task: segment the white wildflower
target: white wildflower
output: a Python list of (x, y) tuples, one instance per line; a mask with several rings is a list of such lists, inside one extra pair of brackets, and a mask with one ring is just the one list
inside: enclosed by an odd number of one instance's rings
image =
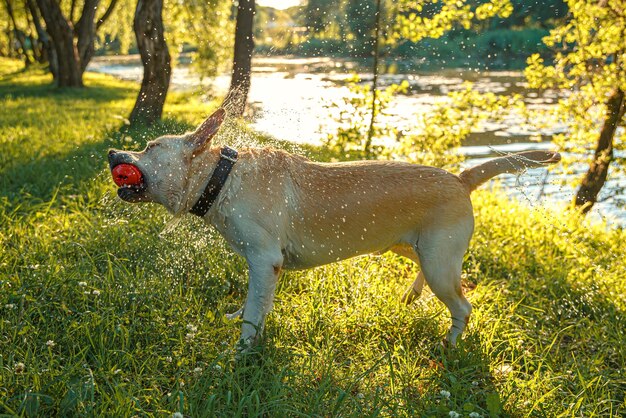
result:
[(24, 363), (20, 362), (14, 364), (14, 371), (16, 374), (20, 374), (24, 372), (26, 369), (26, 367)]
[(184, 418), (183, 414), (179, 412), (176, 412), (172, 414), (172, 418)]
[(173, 359), (171, 356), (167, 356), (165, 359), (168, 363), (172, 363)]
[(188, 324), (186, 328), (188, 328), (186, 329), (192, 333), (196, 333), (198, 329), (197, 326), (196, 326), (192, 324)]
[(78, 286), (81, 287), (85, 287), (87, 286), (87, 282), (83, 281), (79, 281), (81, 282), (78, 282)]
[(482, 417), (481, 414), (480, 414), (476, 412), (471, 412), (469, 415), (470, 418), (480, 418)]
[(495, 372), (500, 375), (507, 375), (513, 372), (513, 368), (511, 364), (503, 363), (502, 362), (495, 370)]
[(46, 342), (46, 346), (51, 347), (51, 348), (55, 346), (56, 344), (53, 340), (49, 340)]
[(365, 395), (363, 393), (359, 392), (357, 395), (357, 398), (362, 399), (364, 399)]
[(222, 369), (221, 365), (217, 364), (216, 363), (213, 367), (213, 369), (218, 371), (222, 370)]
[(200, 367), (196, 367), (194, 370), (194, 373), (200, 373), (204, 370)]
[(6, 304), (5, 307), (7, 309), (13, 309), (15, 308), (15, 304), (9, 303), (10, 304)]
[(96, 296), (100, 295), (101, 292), (98, 290), (94, 290), (93, 289), (92, 294)]
[(441, 390), (440, 393), (441, 396), (447, 399), (449, 399), (451, 395), (451, 393), (449, 391), (445, 390)]
[(187, 333), (185, 337), (185, 340), (189, 342), (189, 341), (194, 340), (192, 339), (196, 336), (195, 335), (194, 333)]
[(461, 416), (462, 415), (455, 411), (450, 411), (448, 415), (450, 416), (448, 417), (455, 418), (460, 418)]

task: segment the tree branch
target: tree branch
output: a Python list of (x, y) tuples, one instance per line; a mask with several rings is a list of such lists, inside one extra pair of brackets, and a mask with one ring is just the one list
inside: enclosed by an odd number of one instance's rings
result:
[(98, 20), (96, 24), (96, 33), (99, 29), (103, 25), (113, 12), (118, 0), (111, 0), (111, 1), (108, 7), (103, 15)]
[(76, 23), (74, 19), (75, 9), (76, 4), (76, 0), (72, 0), (71, 3), (69, 18), (70, 21), (75, 25)]

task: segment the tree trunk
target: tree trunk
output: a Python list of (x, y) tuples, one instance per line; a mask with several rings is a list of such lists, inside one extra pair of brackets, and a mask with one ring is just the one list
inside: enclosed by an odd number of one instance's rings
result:
[(81, 77), (94, 54), (95, 50), (96, 27), (95, 22), (95, 15), (100, 0), (85, 0), (82, 13), (74, 28), (74, 35), (77, 39), (77, 49), (79, 58)]
[(371, 145), (375, 130), (375, 118), (377, 113), (378, 97), (379, 56), (380, 17), (381, 11), (381, 0), (377, 0), (376, 9), (374, 39), (373, 58), (374, 58), (373, 65), (372, 97), (371, 118), (364, 150), (367, 159), (371, 154)]
[(53, 0), (36, 0), (45, 23), (47, 31), (51, 38), (54, 49), (56, 54), (58, 67), (56, 80), (59, 87), (83, 87), (82, 74), (79, 52), (74, 43), (74, 31), (72, 25), (63, 15), (58, 3)]
[(599, 137), (593, 160), (586, 175), (581, 184), (576, 196), (575, 203), (576, 207), (581, 207), (581, 212), (585, 214), (590, 211), (593, 206), (597, 201), (598, 195), (606, 181), (610, 164), (613, 159), (613, 141), (614, 135), (620, 120), (624, 112), (624, 92), (618, 87), (607, 101), (607, 112), (605, 118)]
[(39, 41), (38, 37), (34, 36), (30, 29), (33, 25), (32, 17), (26, 8), (25, 18), (26, 16), (26, 24), (29, 29), (28, 37), (33, 55), (33, 59), (38, 62), (41, 62), (43, 53), (44, 54), (42, 46)]
[(162, 18), (163, 0), (138, 0), (133, 25), (144, 70), (143, 79), (138, 97), (130, 117), (132, 123), (142, 122), (150, 124), (160, 119), (170, 82), (171, 68), (170, 56), (164, 36), (164, 28)]
[(231, 114), (237, 117), (241, 117), (244, 113), (251, 82), (251, 61), (254, 47), (253, 32), (253, 19), (255, 12), (255, 0), (239, 0), (237, 11), (233, 65), (231, 83), (228, 95), (226, 101), (226, 105)]
[(99, 20), (97, 21), (96, 26), (96, 30), (97, 32), (100, 28), (106, 21), (111, 15), (114, 10), (118, 0), (111, 0), (111, 1), (108, 7), (105, 12)]
[(27, 9), (31, 16), (31, 19), (35, 27), (37, 33), (38, 41), (42, 46), (42, 50), (39, 58), (39, 62), (48, 62), (50, 66), (50, 70), (56, 80), (56, 57), (54, 49), (46, 32), (41, 23), (39, 14), (36, 6), (33, 0), (26, 0)]
[(83, 87), (82, 76), (94, 53), (94, 45), (96, 34), (96, 27), (95, 16), (100, 0), (85, 0), (80, 18), (75, 24), (64, 16), (60, 7), (60, 3), (55, 0), (37, 0), (37, 5), (46, 24), (46, 30), (50, 36), (55, 55), (51, 57), (51, 69), (59, 87)]

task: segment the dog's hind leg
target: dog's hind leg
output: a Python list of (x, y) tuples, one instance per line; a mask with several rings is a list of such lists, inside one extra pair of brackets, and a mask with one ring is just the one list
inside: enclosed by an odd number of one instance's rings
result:
[(421, 266), (427, 283), (433, 292), (448, 308), (451, 314), (452, 324), (447, 336), (447, 341), (454, 346), (458, 337), (462, 334), (469, 320), (472, 307), (463, 294), (461, 286), (461, 271), (464, 254), (468, 246), (473, 227), (473, 222), (464, 222), (454, 227), (446, 227), (439, 229), (433, 229), (421, 235), (417, 248)]
[[(405, 304), (410, 304), (419, 298), (423, 290), (425, 279), (423, 272), (419, 270), (417, 277), (413, 283), (405, 292), (401, 300)], [(418, 255), (410, 245), (406, 244), (402, 245), (397, 245), (391, 248), (390, 250), (395, 253), (411, 260), (419, 267), (420, 264)]]
[(233, 320), (242, 317), (244, 309), (244, 306), (243, 306), (235, 312), (234, 313), (226, 314), (225, 315), (228, 320)]
[(408, 305), (412, 303), (420, 297), (422, 293), (425, 281), (425, 277), (421, 269), (418, 273), (417, 277), (413, 283), (405, 292), (402, 298), (402, 302)]

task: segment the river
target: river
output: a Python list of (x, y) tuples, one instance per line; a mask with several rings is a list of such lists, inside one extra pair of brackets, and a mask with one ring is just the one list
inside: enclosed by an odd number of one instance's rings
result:
[[(251, 88), (249, 96), (251, 127), (279, 139), (299, 143), (320, 144), (327, 134), (336, 132), (340, 123), (332, 116), (332, 104), (341, 102), (350, 92), (344, 81), (354, 73), (359, 73), (359, 66), (351, 61), (328, 58), (261, 57), (254, 59)], [(404, 80), (410, 83), (410, 94), (394, 96), (381, 123), (388, 123), (406, 132), (415, 130), (416, 116), (430, 111), (436, 104), (446, 100), (449, 92), (461, 89), (465, 81), (471, 81), (478, 90), (499, 93), (517, 93), (523, 96), (527, 106), (538, 108), (553, 106), (558, 98), (558, 92), (548, 91), (540, 95), (525, 88), (524, 78), (520, 72), (500, 71), (482, 72), (451, 70), (432, 73), (383, 75), (380, 82), (383, 86)], [(466, 157), (465, 166), (472, 166), (501, 153), (514, 152), (532, 149), (555, 149), (549, 140), (552, 134), (563, 131), (564, 127), (556, 126), (549, 129), (535, 130), (513, 116), (499, 123), (487, 122), (477, 132), (473, 132), (458, 151)], [(547, 206), (559, 211), (574, 198), (575, 187), (562, 185), (563, 174), (552, 174), (543, 169), (534, 169), (520, 176), (504, 175), (499, 178), (500, 187), (509, 195), (532, 207)], [(609, 178), (601, 197), (602, 201), (596, 204), (589, 217), (596, 220), (605, 219), (610, 225), (626, 226), (626, 198), (623, 194), (605, 199), (626, 187), (626, 178)], [(178, 65), (174, 68), (171, 84), (173, 90), (206, 91), (210, 95), (225, 95), (230, 81), (229, 74), (202, 80), (186, 65)], [(110, 74), (120, 78), (141, 82), (142, 68), (137, 56), (122, 57), (96, 57), (90, 64), (87, 70)], [(567, 180), (571, 183), (583, 176), (586, 169), (584, 163), (573, 166), (573, 173), (568, 174)], [(362, 80), (372, 79), (370, 74), (361, 73)]]

